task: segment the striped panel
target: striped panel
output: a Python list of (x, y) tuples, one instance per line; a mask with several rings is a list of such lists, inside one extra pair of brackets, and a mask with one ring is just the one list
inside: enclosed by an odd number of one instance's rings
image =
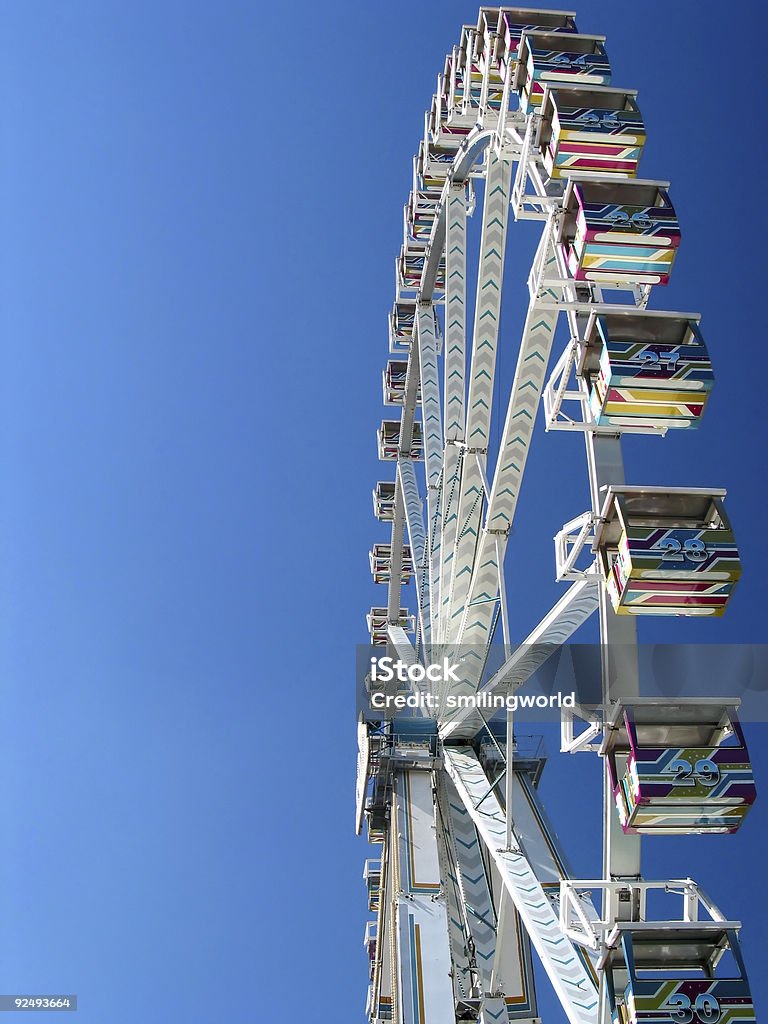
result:
[(605, 174), (617, 173), (629, 178), (636, 177), (641, 150), (635, 147), (602, 147), (585, 144), (570, 144), (566, 142), (559, 145), (556, 151), (547, 150), (544, 155), (544, 165), (551, 178), (558, 179), (565, 177), (574, 172), (581, 171), (599, 172)]
[(608, 592), (616, 615), (663, 614), (722, 616), (734, 588), (734, 584), (704, 583), (673, 583), (662, 581), (631, 581), (620, 589), (613, 573), (608, 582)]
[(615, 269), (628, 273), (633, 270), (661, 273), (670, 273), (676, 252), (674, 248), (633, 245), (620, 245), (616, 243), (606, 243), (591, 245), (587, 243), (582, 249), (577, 243), (574, 249), (576, 256), (580, 258), (580, 267), (585, 270), (594, 269)]
[[(716, 1021), (720, 1024), (751, 1024), (757, 1020), (754, 1006), (747, 982), (739, 979), (705, 980), (692, 979), (668, 980), (640, 980), (633, 978), (626, 987), (623, 998), (614, 1020), (629, 1024), (662, 1024), (689, 1019), (695, 1021)], [(697, 998), (701, 1007), (699, 1013), (695, 1012)], [(708, 999), (701, 998), (708, 995)]]
[(622, 827), (625, 832), (680, 834), (710, 832), (732, 832), (738, 829), (757, 794), (747, 748), (722, 746), (701, 748), (635, 748), (628, 758), (625, 774), (613, 790)]
[(570, 252), (568, 258), (568, 266), (575, 280), (629, 282), (630, 284), (641, 278), (644, 280), (653, 278), (653, 283), (667, 285), (675, 257), (675, 250), (668, 249), (649, 250), (646, 254), (627, 246), (622, 252), (618, 246), (588, 246), (586, 251), (580, 256), (575, 249)]
[(526, 80), (522, 90), (521, 105), (524, 113), (529, 113), (531, 109), (540, 106), (543, 96), (543, 83), (569, 85), (608, 85), (611, 80), (611, 67), (604, 46), (595, 42), (596, 52), (591, 54), (535, 49), (529, 52), (527, 61)]
[(553, 32), (572, 33), (577, 32), (576, 24), (572, 16), (568, 15), (557, 16), (547, 12), (544, 25), (515, 23), (513, 16), (502, 9), (502, 33), (504, 41), (501, 62), (501, 75), (504, 79), (507, 73), (516, 67), (519, 45), (524, 31), (538, 29), (549, 33)]
[[(610, 78), (611, 68), (604, 46), (596, 40), (592, 43), (584, 42), (588, 46), (592, 46), (593, 52), (576, 51), (576, 40), (571, 41), (565, 36), (562, 40), (562, 46), (557, 50), (547, 50), (535, 47), (529, 50), (527, 60), (528, 75), (534, 80), (561, 81), (565, 84), (575, 85), (574, 76), (593, 74), (605, 79)], [(594, 84), (607, 84), (603, 82)]]
[(378, 1000), (377, 1016), (384, 1021), (391, 1021), (393, 1017), (392, 997), (388, 996), (380, 996)]
[(597, 242), (647, 245), (652, 242), (678, 248), (681, 240), (680, 224), (667, 192), (660, 188), (659, 196), (665, 205), (641, 206), (624, 203), (589, 203), (584, 200), (582, 188), (575, 184), (574, 193), (578, 202), (577, 229), (576, 237), (587, 242)]
[(638, 110), (628, 109), (619, 110), (595, 108), (559, 108), (558, 103), (558, 90), (553, 90), (554, 113), (552, 123), (553, 136), (557, 143), (565, 141), (592, 143), (604, 143), (643, 146), (646, 140), (646, 134), (642, 116)]
[(551, 94), (552, 104), (551, 136), (543, 143), (542, 152), (546, 169), (554, 179), (574, 171), (591, 171), (606, 174), (619, 173), (627, 177), (635, 177), (645, 141), (645, 131), (641, 114), (632, 101), (630, 109), (613, 110), (609, 109), (560, 107), (561, 102), (568, 102), (567, 95), (563, 96), (560, 90), (554, 89)]
[(403, 1024), (440, 1024), (455, 1017), (446, 903), (441, 896), (441, 881), (432, 791), (431, 772), (405, 771), (395, 776), (392, 835), (397, 837), (397, 876), (393, 887), (396, 894), (396, 946), (399, 1019)]
[[(700, 342), (675, 345), (643, 342), (603, 340), (598, 373), (590, 375), (590, 406), (597, 423), (624, 423), (631, 425), (639, 420), (653, 422), (655, 418), (662, 417), (667, 425), (684, 427), (698, 424), (714, 384), (711, 359), (696, 327), (692, 335)], [(608, 334), (605, 324), (597, 323), (600, 333), (604, 340)]]
[[(600, 360), (600, 369), (607, 386), (627, 385), (638, 386), (645, 384), (654, 388), (668, 388), (674, 391), (707, 392), (712, 389), (714, 381), (711, 361), (704, 342), (675, 345), (610, 339), (603, 342)], [(607, 329), (598, 321), (601, 336), (605, 339)]]
[(738, 580), (741, 575), (741, 563), (733, 532), (725, 529), (697, 529), (630, 526), (626, 530), (619, 544), (618, 571), (622, 579), (665, 580), (673, 582)]
[(543, 99), (544, 89), (541, 83), (537, 82), (526, 83), (520, 94), (520, 107), (523, 113), (527, 115), (538, 110), (541, 106)]
[(428, 840), (435, 828), (431, 778), (428, 772), (406, 771), (397, 775), (397, 792), (399, 887), (402, 891), (409, 894), (423, 893), (439, 894), (441, 886), (438, 854), (436, 844)]
[(732, 531), (719, 529), (708, 530), (674, 528), (630, 527), (621, 538), (606, 584), (616, 614), (698, 614), (721, 615), (741, 574), (741, 562)]
[(717, 834), (733, 834), (740, 828), (749, 809), (748, 805), (735, 805), (731, 808), (720, 807), (711, 809), (703, 813), (699, 805), (680, 805), (675, 811), (638, 807), (630, 812), (627, 806), (623, 795), (615, 795), (623, 831), (628, 834), (664, 835)]
[(611, 388), (601, 401), (599, 389), (594, 388), (590, 396), (590, 405), (596, 422), (601, 425), (610, 423), (629, 426), (658, 423), (660, 418), (664, 421), (663, 425), (678, 428), (698, 426), (706, 405), (706, 395), (695, 401), (690, 393), (656, 392), (645, 389)]
[(616, 614), (704, 614), (721, 615), (741, 573), (741, 564), (733, 533), (728, 530), (667, 529), (648, 527), (630, 527), (622, 537), (607, 581), (608, 591)]
[[(690, 748), (638, 748), (629, 758), (627, 769), (633, 799), (642, 802), (660, 797), (688, 802), (694, 799), (710, 802), (721, 800), (752, 803), (755, 798), (755, 786), (752, 768), (746, 749), (723, 746)], [(685, 762), (691, 769), (684, 771), (674, 762)], [(709, 764), (697, 771), (695, 766), (702, 760)]]

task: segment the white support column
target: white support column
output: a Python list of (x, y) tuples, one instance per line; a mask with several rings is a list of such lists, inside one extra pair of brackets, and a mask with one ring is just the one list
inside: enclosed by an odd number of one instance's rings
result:
[(446, 768), (463, 802), (500, 874), (503, 883), (523, 921), (524, 925), (571, 1024), (598, 1024), (598, 995), (593, 975), (585, 956), (561, 930), (559, 919), (525, 855), (520, 848), (509, 850), (505, 848), (506, 821), (495, 793), (489, 791), (488, 780), (473, 750), (468, 747), (448, 747), (443, 749)]
[(392, 952), (394, 948), (391, 933), (394, 918), (390, 911), (393, 905), (392, 882), (389, 858), (390, 838), (382, 846), (380, 894), (379, 907), (377, 915), (377, 954), (371, 988), (372, 1004), (369, 1009), (375, 1017), (382, 1018), (385, 1013), (390, 1014), (395, 1010), (393, 994), (394, 990), (392, 982), (394, 977)]
[(397, 840), (396, 929), (399, 1024), (442, 1024), (455, 1018), (446, 902), (442, 891), (431, 773), (426, 771), (403, 771), (396, 774), (394, 788), (392, 834)]
[[(602, 695), (604, 707), (617, 698), (636, 698), (640, 692), (637, 650), (637, 623), (631, 616), (617, 616), (612, 609), (606, 587), (599, 585), (600, 629), (602, 664)], [(641, 837), (637, 835), (624, 835), (615, 809), (607, 762), (603, 761), (603, 873), (606, 880), (641, 877)], [(625, 481), (621, 436), (600, 435), (591, 432), (585, 435), (587, 462), (593, 514), (598, 516), (602, 507), (603, 488), (610, 485), (623, 485)], [(610, 920), (626, 919), (631, 911), (628, 905), (620, 903), (607, 889), (604, 895), (603, 915)], [(569, 326), (573, 337), (582, 337), (587, 324), (587, 312), (568, 311)], [(560, 275), (567, 275), (564, 257), (556, 253)], [(579, 298), (574, 284), (566, 290), (567, 297), (573, 301)], [(586, 397), (586, 386), (582, 380), (581, 385)]]
[[(619, 698), (639, 697), (640, 692), (637, 650), (637, 622), (630, 616), (617, 616), (614, 612), (605, 586), (600, 586), (600, 624), (604, 705)], [(641, 839), (639, 835), (623, 834), (615, 807), (607, 760), (605, 759), (603, 791), (604, 831), (603, 869), (606, 880), (621, 878), (638, 878), (641, 872)], [(611, 484), (620, 485), (625, 482), (621, 444), (621, 439), (588, 434), (586, 438), (593, 507), (598, 513), (602, 503), (601, 488)], [(604, 907), (604, 911), (621, 920), (621, 908), (616, 901), (612, 908)], [(612, 900), (610, 894), (606, 893), (606, 901)]]
[[(391, 569), (387, 603), (389, 622), (398, 621), (401, 602), (401, 574), (405, 521), (405, 512), (404, 499), (398, 474), (396, 474), (394, 511), (391, 534)], [(413, 427), (420, 373), (418, 345), (412, 344), (409, 351), (405, 391), (401, 420), (400, 443), (398, 462), (409, 461), (413, 434)]]

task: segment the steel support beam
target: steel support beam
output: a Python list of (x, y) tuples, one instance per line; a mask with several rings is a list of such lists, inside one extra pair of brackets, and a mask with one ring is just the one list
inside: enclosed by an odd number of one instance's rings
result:
[(505, 847), (506, 820), (495, 793), (486, 796), (488, 780), (473, 750), (468, 747), (444, 747), (445, 765), (459, 795), (499, 872), (502, 881), (524, 923), (527, 932), (571, 1024), (597, 1024), (598, 996), (592, 974), (585, 964), (584, 955), (561, 930), (559, 919), (532, 868), (519, 846), (510, 850)]

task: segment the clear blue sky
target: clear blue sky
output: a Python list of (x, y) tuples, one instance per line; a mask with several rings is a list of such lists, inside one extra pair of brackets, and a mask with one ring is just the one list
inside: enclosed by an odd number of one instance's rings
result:
[[(76, 991), (82, 1024), (289, 1023), (311, 1013), (319, 1020), (362, 1021), (365, 992), (363, 842), (353, 837), (353, 645), (365, 640), (364, 613), (378, 597), (367, 568), (367, 548), (384, 534), (370, 515), (370, 488), (382, 473), (374, 446), (396, 255), (414, 153), (443, 56), (478, 10), (471, 2), (295, 5), (279, 11), (246, 1), (0, 0), (1, 199), (0, 444), (0, 991)], [(701, 311), (718, 378), (710, 410), (698, 434), (628, 444), (632, 482), (725, 486), (747, 571), (725, 620), (655, 623), (646, 640), (761, 641), (765, 602), (764, 245), (763, 10), (752, 4), (737, 44), (718, 3), (581, 0), (579, 29), (606, 34), (618, 84), (637, 88), (650, 133), (642, 176), (670, 178), (685, 237), (671, 284), (653, 306)], [(647, 876), (695, 875), (733, 917), (741, 917), (755, 994), (766, 1008), (764, 899), (757, 884), (768, 827), (765, 727), (750, 729), (764, 795), (741, 835), (648, 842)], [(551, 535), (585, 503), (581, 443), (538, 434), (508, 564), (509, 578), (522, 580), (512, 631), (520, 639), (555, 597)], [(541, 784), (579, 872), (594, 874), (598, 858), (596, 761), (555, 754)], [(519, 289), (530, 260), (531, 233), (513, 231), (523, 242), (508, 262), (509, 289)], [(518, 311), (511, 311), (500, 366), (508, 381), (513, 370)], [(565, 775), (584, 782), (580, 799), (562, 799)]]

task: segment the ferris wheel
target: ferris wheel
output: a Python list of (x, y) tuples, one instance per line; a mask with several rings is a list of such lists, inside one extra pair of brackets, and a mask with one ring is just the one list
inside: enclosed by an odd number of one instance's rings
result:
[[(637, 616), (722, 616), (740, 576), (739, 554), (720, 488), (683, 485), (672, 488), (625, 480), (621, 437), (695, 427), (704, 414), (714, 377), (698, 314), (647, 309), (651, 293), (669, 281), (682, 234), (667, 183), (637, 176), (646, 133), (635, 91), (616, 87), (604, 37), (579, 33), (573, 12), (481, 7), (476, 25), (465, 25), (439, 76), (414, 165), (389, 324), (390, 355), (383, 377), (384, 402), (391, 410), (378, 429), (379, 458), (395, 471), (373, 490), (374, 514), (392, 533), (369, 552), (373, 577), (387, 595), (367, 616), (372, 655), (366, 683), (371, 710), (358, 723), (356, 824), (382, 852), (363, 870), (373, 919), (365, 929), (371, 979), (366, 1011), (371, 1024), (451, 1024), (455, 1021), (539, 1021), (533, 965), (538, 960), (571, 1024), (711, 1024), (756, 1021), (739, 938), (739, 928), (692, 879), (644, 879), (640, 841), (664, 843), (663, 835), (736, 832), (756, 797), (751, 765), (734, 698), (643, 697), (638, 663)], [(563, 708), (561, 750), (602, 759), (603, 869), (601, 879), (574, 879), (537, 793), (542, 754), (516, 734), (511, 709), (502, 720), (492, 714), (595, 612), (599, 617), (602, 683), (600, 703)], [(539, 403), (548, 430), (583, 434), (591, 505), (574, 511), (555, 538), (554, 563), (564, 593), (517, 648), (511, 642), (505, 563)], [(497, 378), (507, 229), (523, 219), (540, 224), (541, 234), (527, 281), (528, 305), (512, 383)], [(479, 259), (470, 264), (468, 217), (480, 219)], [(490, 672), (489, 653), (497, 629), (504, 640), (504, 664)], [(406, 608), (402, 591), (413, 580), (417, 604)], [(503, 427), (493, 444), (494, 401)], [(510, 387), (502, 415), (496, 393)]]

